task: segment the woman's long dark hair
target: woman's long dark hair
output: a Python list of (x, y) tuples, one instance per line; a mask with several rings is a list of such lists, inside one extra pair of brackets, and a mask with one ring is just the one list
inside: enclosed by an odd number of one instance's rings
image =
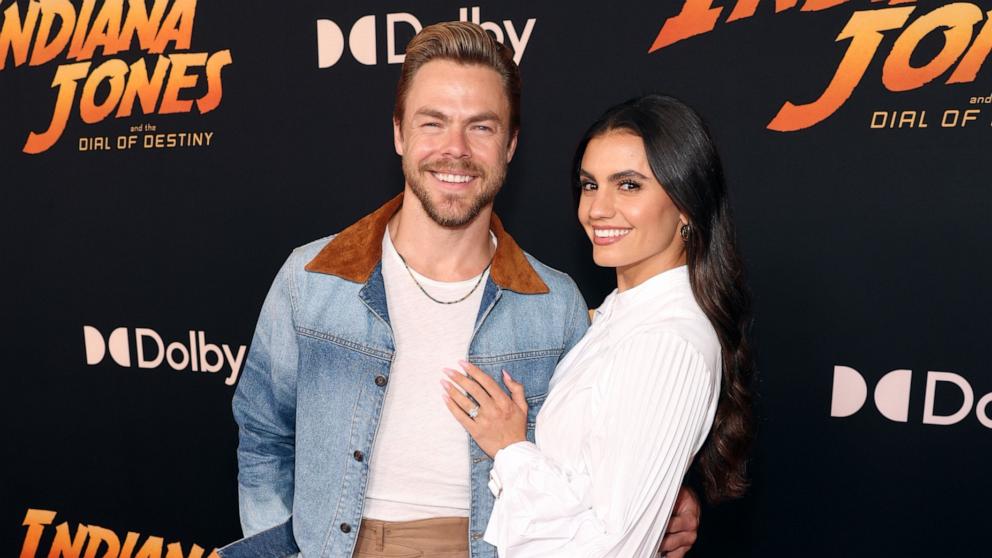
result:
[(716, 331), (722, 347), (723, 370), (718, 406), (709, 437), (699, 453), (696, 465), (708, 499), (712, 502), (741, 496), (747, 487), (746, 462), (751, 436), (750, 380), (753, 368), (748, 339), (750, 320), (750, 295), (745, 283), (742, 262), (736, 247), (735, 235), (721, 162), (706, 126), (695, 111), (677, 99), (650, 93), (610, 108), (587, 130), (578, 147), (573, 164), (573, 180), (577, 196), (580, 190), (579, 176), (582, 159), (589, 141), (610, 131), (628, 131), (642, 138), (649, 164), (655, 177), (689, 223), (691, 231), (686, 242), (687, 267), (694, 296)]

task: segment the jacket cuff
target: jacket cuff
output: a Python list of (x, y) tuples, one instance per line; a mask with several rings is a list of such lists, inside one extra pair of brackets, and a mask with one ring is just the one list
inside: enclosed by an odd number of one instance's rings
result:
[(223, 558), (279, 558), (296, 556), (300, 551), (294, 536), (292, 516), (286, 522), (251, 536), (236, 541), (217, 550), (217, 555)]

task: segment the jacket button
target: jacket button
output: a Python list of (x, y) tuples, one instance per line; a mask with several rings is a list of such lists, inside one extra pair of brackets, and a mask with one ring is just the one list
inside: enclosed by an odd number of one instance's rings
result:
[(472, 533), (471, 538), (473, 540), (478, 540), (482, 539), (484, 533), (476, 531)]
[(342, 523), (340, 526), (340, 530), (344, 533), (346, 534), (351, 532), (351, 528), (350, 524), (346, 523)]
[(358, 450), (356, 450), (353, 454), (354, 459), (359, 462), (363, 461), (364, 457), (364, 455), (362, 451)]
[(374, 379), (376, 385), (381, 387), (386, 385), (387, 381), (386, 377), (379, 375), (380, 376), (376, 376), (375, 381)]

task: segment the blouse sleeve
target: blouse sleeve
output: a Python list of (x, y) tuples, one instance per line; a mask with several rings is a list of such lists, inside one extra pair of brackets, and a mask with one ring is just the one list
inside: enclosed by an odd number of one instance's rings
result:
[(591, 433), (575, 433), (586, 437), (580, 466), (567, 468), (581, 473), (570, 472), (541, 453), (537, 446), (526, 441), (514, 444), (496, 453), (489, 486), (497, 498), (484, 539), (497, 547), (501, 558), (539, 557), (618, 557), (653, 556), (666, 526), (681, 482), (701, 439), (707, 434), (712, 418), (718, 379), (709, 368), (701, 354), (688, 342), (674, 333), (643, 333), (630, 338), (616, 347), (597, 389), (601, 389), (600, 417)]

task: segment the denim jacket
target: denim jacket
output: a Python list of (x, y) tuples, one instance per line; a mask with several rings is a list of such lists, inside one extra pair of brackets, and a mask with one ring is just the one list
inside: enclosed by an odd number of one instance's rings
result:
[[(239, 427), (239, 493), (241, 522), (246, 538), (220, 549), (221, 556), (283, 556), (297, 552), (307, 558), (351, 557), (360, 525), (373, 450), (395, 348), (381, 269), (381, 244), (386, 225), (402, 204), (402, 194), (332, 238), (322, 239), (294, 250), (279, 272), (264, 303), (244, 369), (233, 400), (234, 415)], [(493, 215), (491, 228), (498, 242), (473, 333), (467, 358), (501, 383), (502, 368), (524, 384), (529, 403), (528, 436), (533, 440), (534, 420), (544, 400), (555, 365), (582, 336), (588, 325), (587, 307), (573, 281), (567, 275), (547, 267), (523, 252)], [(495, 548), (481, 540), (495, 499), (487, 487), (492, 460), (469, 438), (471, 507), (468, 533), (471, 558), (496, 558)]]

